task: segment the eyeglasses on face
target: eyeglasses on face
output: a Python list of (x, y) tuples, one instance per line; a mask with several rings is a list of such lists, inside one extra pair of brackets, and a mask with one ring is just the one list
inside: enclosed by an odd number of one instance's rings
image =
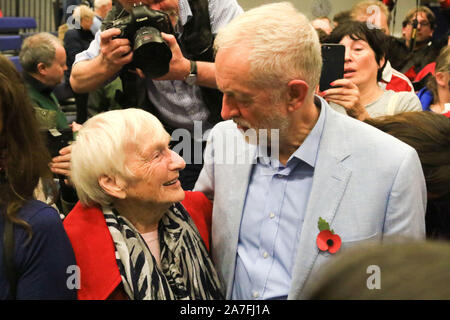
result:
[[(417, 23), (418, 27), (420, 25), (422, 27), (426, 27), (430, 26), (430, 23), (429, 22), (424, 20), (425, 21), (418, 21)], [(413, 25), (413, 21), (415, 20), (411, 21), (409, 21), (408, 20), (407, 25)]]

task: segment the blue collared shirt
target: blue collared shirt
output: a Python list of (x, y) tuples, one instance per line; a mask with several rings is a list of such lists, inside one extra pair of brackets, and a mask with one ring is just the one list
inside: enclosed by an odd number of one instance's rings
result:
[[(147, 92), (149, 98), (158, 110), (160, 119), (166, 124), (174, 128), (184, 128), (194, 133), (194, 121), (198, 121), (202, 123), (202, 133), (211, 128), (214, 124), (206, 122), (210, 113), (203, 100), (201, 91), (199, 86), (191, 86), (179, 80), (154, 81), (151, 79), (147, 79)], [(229, 22), (235, 17), (242, 13), (243, 9), (239, 5), (236, 0), (208, 0), (211, 28), (213, 35), (217, 34), (218, 30)], [(179, 0), (179, 21), (175, 29), (178, 40), (183, 32), (183, 27), (193, 15), (188, 0)], [(98, 55), (100, 51), (100, 32), (97, 32), (96, 36), (87, 50), (77, 55), (75, 60), (75, 64), (81, 61), (92, 59)]]
[(100, 17), (96, 15), (95, 15), (93, 19), (93, 22), (90, 29), (91, 31), (94, 35), (100, 30), (101, 30), (101, 27), (103, 19)]
[(277, 159), (264, 157), (262, 151), (258, 149), (256, 156), (256, 163), (253, 167), (244, 206), (240, 229), (232, 294), (232, 299), (286, 299), (290, 288), (291, 282), (292, 269), (296, 258), (297, 244), (299, 240), (305, 213), (311, 189), (316, 159), (325, 119), (325, 112), (321, 111), (318, 120), (310, 133), (300, 147), (291, 156), (284, 167)]

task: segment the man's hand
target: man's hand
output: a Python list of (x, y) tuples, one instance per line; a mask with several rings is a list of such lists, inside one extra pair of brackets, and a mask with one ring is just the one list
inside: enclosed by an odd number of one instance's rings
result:
[(104, 86), (105, 82), (116, 76), (123, 66), (131, 62), (133, 58), (133, 54), (131, 50), (129, 39), (117, 38), (113, 38), (120, 34), (120, 29), (113, 28), (104, 31), (100, 33), (100, 52), (95, 58), (81, 61), (73, 65), (70, 77), (70, 83), (74, 92), (79, 93), (85, 93), (93, 91)]
[(360, 93), (358, 88), (351, 80), (347, 79), (339, 79), (330, 84), (334, 87), (326, 90), (321, 94), (324, 99), (328, 102), (333, 102), (345, 108), (348, 115), (352, 117), (362, 121), (370, 117), (367, 112), (364, 106), (360, 102)]
[(187, 77), (190, 72), (190, 61), (184, 57), (178, 44), (174, 36), (170, 34), (161, 33), (163, 39), (165, 40), (172, 52), (172, 58), (170, 62), (169, 68), (169, 72), (163, 76), (158, 78), (154, 80), (183, 80)]
[(100, 37), (100, 54), (104, 62), (110, 67), (117, 71), (118, 71), (125, 65), (132, 61), (133, 53), (131, 49), (129, 40), (124, 38), (120, 38), (112, 39), (120, 34), (121, 30), (117, 28), (113, 28), (101, 32)]

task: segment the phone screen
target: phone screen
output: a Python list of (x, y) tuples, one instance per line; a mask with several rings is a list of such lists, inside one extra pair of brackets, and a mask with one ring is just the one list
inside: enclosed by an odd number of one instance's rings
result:
[(330, 83), (338, 79), (343, 78), (344, 74), (345, 47), (344, 45), (338, 44), (324, 43), (321, 48), (323, 64), (322, 69), (320, 81), (320, 91), (324, 91), (332, 87)]

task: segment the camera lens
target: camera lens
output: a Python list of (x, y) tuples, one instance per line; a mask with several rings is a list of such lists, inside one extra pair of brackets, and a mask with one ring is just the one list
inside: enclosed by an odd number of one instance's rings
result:
[(169, 71), (169, 64), (172, 57), (171, 50), (162, 38), (160, 32), (155, 28), (146, 26), (148, 27), (143, 27), (138, 30), (135, 35), (133, 61), (138, 68), (142, 70), (147, 77), (154, 78), (161, 77)]

